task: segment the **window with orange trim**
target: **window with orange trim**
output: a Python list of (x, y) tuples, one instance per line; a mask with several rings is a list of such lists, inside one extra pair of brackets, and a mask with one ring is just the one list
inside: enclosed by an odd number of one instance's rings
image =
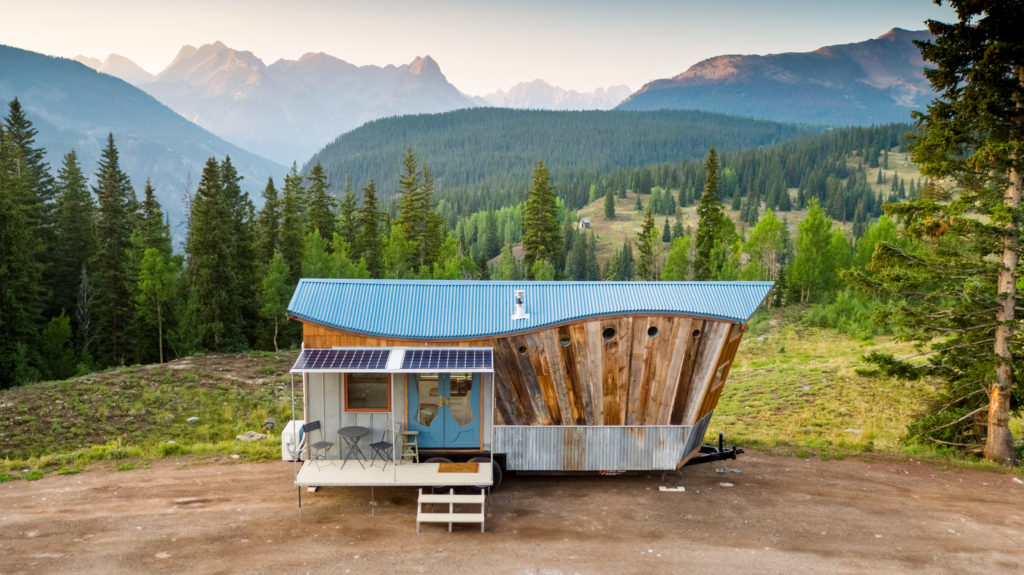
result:
[(385, 412), (390, 410), (391, 404), (391, 391), (390, 378), (388, 374), (374, 373), (348, 373), (345, 379), (345, 410), (359, 412)]

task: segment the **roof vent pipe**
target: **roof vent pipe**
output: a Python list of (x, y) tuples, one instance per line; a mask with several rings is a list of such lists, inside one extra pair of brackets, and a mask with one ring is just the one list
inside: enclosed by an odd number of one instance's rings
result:
[(514, 312), (512, 316), (512, 320), (525, 319), (529, 318), (529, 314), (525, 312), (524, 294), (524, 290), (518, 289), (514, 291)]

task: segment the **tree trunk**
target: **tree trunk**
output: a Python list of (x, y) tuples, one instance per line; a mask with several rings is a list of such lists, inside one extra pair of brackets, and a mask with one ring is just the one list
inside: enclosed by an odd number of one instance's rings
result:
[[(1011, 220), (1006, 225), (1003, 241), (1003, 250), (998, 279), (999, 301), (994, 351), (997, 357), (996, 383), (989, 391), (988, 426), (984, 454), (987, 459), (1009, 465), (1016, 464), (1016, 453), (1014, 440), (1009, 428), (1011, 391), (1013, 386), (1012, 359), (1010, 344), (1013, 329), (1016, 289), (1015, 274), (1018, 264), (1019, 229), (1017, 223)], [(1022, 174), (1012, 167), (1009, 173), (1009, 180), (1004, 199), (1006, 206), (1014, 210), (1020, 205), (1022, 190)]]
[(277, 340), (278, 332), (278, 320), (275, 316), (274, 323), (274, 333), (273, 340), (275, 351), (275, 353), (279, 352)]
[(162, 341), (162, 319), (161, 306), (158, 302), (157, 307), (158, 322), (159, 352), (159, 359), (160, 363), (164, 363), (164, 357)]

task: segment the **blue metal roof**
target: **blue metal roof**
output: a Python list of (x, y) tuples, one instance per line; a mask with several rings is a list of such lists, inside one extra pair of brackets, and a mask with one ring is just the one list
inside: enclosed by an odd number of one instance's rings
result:
[[(745, 323), (767, 296), (773, 282), (563, 282), (301, 279), (288, 306), (288, 313), (295, 318), (351, 332), (379, 337), (410, 339), (470, 339), (527, 331), (580, 319), (623, 314), (658, 313), (699, 316)], [(524, 290), (526, 319), (513, 319), (514, 290)]]

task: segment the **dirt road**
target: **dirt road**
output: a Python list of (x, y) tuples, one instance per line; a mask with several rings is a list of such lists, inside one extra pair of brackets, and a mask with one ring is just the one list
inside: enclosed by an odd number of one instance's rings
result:
[(1024, 486), (1011, 475), (969, 470), (947, 471), (930, 464), (877, 460), (873, 462), (804, 460), (750, 453), (729, 464), (742, 473), (716, 472), (716, 463), (687, 469), (683, 492), (659, 492), (659, 475), (510, 477), (490, 498), (486, 534), (467, 524), (449, 535), (445, 526), (426, 525), (416, 534), (414, 489), (376, 489), (377, 506), (371, 506), (367, 488), (331, 488), (303, 496), (303, 510), (298, 511), (291, 463), (237, 464), (195, 464), (187, 460), (164, 460), (144, 469), (120, 472), (96, 470), (80, 474), (0, 484), (0, 574), (41, 573), (426, 573), (437, 575), (464, 573), (568, 574), (577, 573), (1024, 573)]

